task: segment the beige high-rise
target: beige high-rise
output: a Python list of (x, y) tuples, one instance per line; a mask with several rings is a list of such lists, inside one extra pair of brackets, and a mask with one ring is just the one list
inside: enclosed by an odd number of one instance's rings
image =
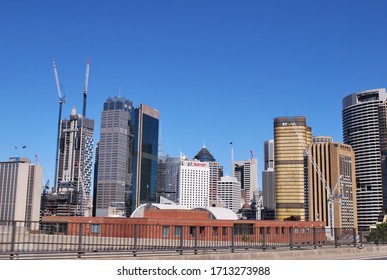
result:
[[(356, 180), (355, 171), (355, 155), (350, 145), (334, 142), (330, 143), (316, 142), (315, 139), (311, 149), (311, 153), (319, 170), (311, 166), (311, 162), (309, 160), (309, 197), (308, 201), (310, 214), (309, 216), (311, 221), (324, 221), (326, 225), (335, 228), (357, 228)], [(332, 209), (330, 209), (329, 198), (332, 198)]]
[(298, 218), (301, 220), (306, 220), (306, 215), (308, 208), (306, 201), (308, 184), (307, 155), (305, 151), (306, 147), (312, 143), (311, 128), (306, 126), (306, 117), (279, 117), (274, 119), (275, 164), (275, 185), (276, 207), (276, 219), (283, 220), (292, 217)]
[(42, 184), (43, 170), (41, 166), (32, 164), (29, 159), (16, 157), (12, 157), (7, 162), (0, 162), (0, 220), (3, 221), (13, 220), (20, 221), (39, 221), (40, 213), (41, 191)]

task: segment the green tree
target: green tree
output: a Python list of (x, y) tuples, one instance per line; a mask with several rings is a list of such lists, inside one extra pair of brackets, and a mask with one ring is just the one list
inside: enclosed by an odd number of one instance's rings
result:
[(366, 237), (368, 242), (373, 242), (377, 244), (380, 243), (386, 243), (387, 241), (387, 223), (382, 223), (377, 225), (377, 229), (375, 229), (371, 230), (370, 234)]

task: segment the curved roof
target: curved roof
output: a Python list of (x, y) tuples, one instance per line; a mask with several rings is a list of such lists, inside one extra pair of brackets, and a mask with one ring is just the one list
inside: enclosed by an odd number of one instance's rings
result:
[(202, 207), (204, 208), (197, 207), (199, 208), (195, 208), (195, 210), (205, 210), (209, 211), (212, 215), (214, 219), (221, 220), (238, 220), (238, 216), (231, 210), (227, 208), (215, 207)]
[(243, 204), (242, 208), (245, 209), (250, 209), (251, 207), (250, 206), (247, 202)]
[(198, 152), (194, 158), (200, 161), (205, 162), (214, 162), (216, 161), (214, 157), (204, 145), (201, 150)]
[[(187, 210), (203, 210), (207, 211), (211, 213), (211, 217), (212, 219), (223, 220), (238, 220), (238, 217), (234, 212), (227, 208), (215, 207), (198, 207), (191, 209), (181, 205), (158, 204), (152, 204), (151, 207), (155, 209), (159, 209), (163, 210), (166, 209)], [(131, 218), (143, 218), (144, 216), (144, 212), (145, 208), (149, 206), (148, 204), (144, 204), (140, 206), (132, 213)]]
[[(192, 210), (184, 206), (179, 205), (163, 204), (151, 204), (150, 207), (154, 209), (162, 209), (160, 210), (169, 209), (188, 210)], [(133, 218), (143, 218), (144, 216), (144, 209), (150, 205), (147, 204), (142, 204), (132, 213), (130, 217)]]

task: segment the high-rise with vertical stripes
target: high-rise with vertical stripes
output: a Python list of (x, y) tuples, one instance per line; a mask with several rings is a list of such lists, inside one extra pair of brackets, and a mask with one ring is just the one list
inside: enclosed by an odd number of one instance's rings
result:
[(8, 161), (0, 162), (0, 221), (14, 220), (19, 221), (39, 221), (40, 213), (41, 190), (42, 184), (43, 170), (41, 166), (37, 164), (32, 164), (27, 158), (12, 157)]
[(333, 141), (331, 137), (313, 137), (313, 143), (310, 149), (310, 155), (315, 162), (316, 166), (312, 166), (311, 160), (309, 163), (309, 214), (309, 221), (324, 221), (326, 226), (334, 228), (357, 228), (357, 212), (356, 189), (355, 156), (351, 146)]
[(98, 145), (96, 171), (97, 175), (94, 185), (95, 212), (96, 216), (108, 216), (113, 214), (116, 216), (127, 216), (125, 203), (130, 192), (132, 177), (132, 153), (130, 152), (133, 145), (133, 135), (130, 129), (130, 118), (132, 110), (132, 102), (125, 98), (121, 97), (109, 97), (103, 105), (103, 110), (101, 114), (100, 139)]

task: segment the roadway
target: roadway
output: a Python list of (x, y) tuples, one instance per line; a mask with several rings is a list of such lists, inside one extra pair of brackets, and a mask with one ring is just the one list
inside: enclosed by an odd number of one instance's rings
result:
[[(196, 254), (172, 255), (149, 255), (136, 257), (136, 260), (387, 260), (387, 245), (366, 245), (359, 247), (349, 246), (345, 245), (337, 248), (318, 247), (317, 249), (310, 248), (292, 249), (294, 250), (284, 249), (279, 249), (263, 251), (250, 250), (246, 251), (241, 251), (233, 253), (215, 252), (208, 253), (198, 252), (197, 256)], [(123, 259), (122, 256), (117, 259)]]

